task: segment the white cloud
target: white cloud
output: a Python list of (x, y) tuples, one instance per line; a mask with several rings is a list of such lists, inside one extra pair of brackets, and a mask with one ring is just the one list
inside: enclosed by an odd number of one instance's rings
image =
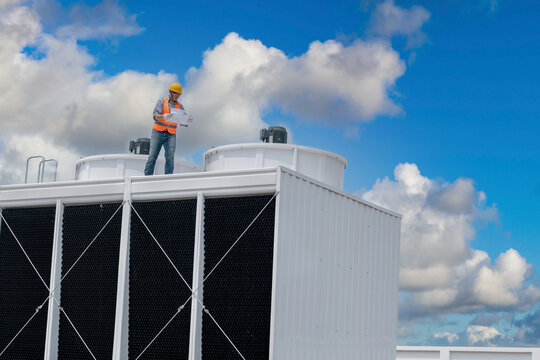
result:
[[(49, 4), (58, 6), (51, 13), (66, 11), (54, 0), (37, 1), (31, 7), (4, 0), (0, 21), (0, 61), (0, 89), (3, 95), (0, 104), (0, 119), (4, 152), (16, 150), (7, 139), (36, 134), (53, 154), (59, 149), (74, 154), (88, 155), (116, 152), (126, 153), (129, 139), (149, 136), (152, 121), (151, 113), (158, 98), (164, 95), (169, 84), (177, 80), (176, 75), (161, 72), (155, 75), (126, 70), (112, 77), (93, 69), (97, 61), (77, 40), (103, 36), (126, 35), (137, 33), (135, 18), (113, 1), (105, 1), (90, 8), (76, 4), (69, 13), (69, 24), (57, 29), (55, 34), (45, 32), (36, 9)], [(358, 40), (347, 46), (332, 40), (311, 43), (307, 52), (297, 57), (287, 57), (281, 50), (266, 46), (257, 40), (247, 40), (231, 32), (215, 47), (205, 52), (202, 67), (189, 71), (182, 101), (195, 118), (193, 125), (179, 134), (177, 152), (186, 154), (193, 150), (220, 144), (257, 139), (259, 130), (266, 125), (263, 119), (266, 111), (277, 108), (308, 120), (325, 122), (331, 126), (353, 127), (359, 122), (366, 122), (381, 114), (396, 114), (402, 110), (389, 96), (396, 81), (405, 71), (405, 63), (387, 42)], [(4, 168), (25, 167), (22, 154), (4, 157)], [(4, 173), (0, 183), (18, 180)], [(105, 27), (96, 22), (100, 16)], [(128, 30), (115, 29), (117, 25)], [(60, 36), (65, 32), (73, 36)]]
[(451, 269), (443, 264), (432, 264), (434, 265), (422, 268), (415, 268), (411, 267), (407, 268), (402, 268), (400, 272), (400, 282), (403, 284), (407, 284), (410, 289), (425, 289), (434, 288), (446, 285), (449, 285), (453, 282), (454, 274)]
[[(469, 252), (468, 244), (475, 234), (473, 223), (475, 215), (468, 207), (463, 210), (464, 202), (450, 203), (447, 199), (450, 194), (462, 198), (475, 193), (471, 193), (470, 186), (459, 186), (460, 182), (473, 183), (471, 179), (459, 179), (456, 183), (446, 184), (440, 184), (435, 181), (421, 175), (416, 165), (407, 163), (398, 165), (394, 170), (395, 182), (388, 179), (378, 180), (371, 190), (364, 194), (364, 198), (392, 209), (403, 214), (403, 236), (401, 248), (401, 261), (403, 270), (413, 270), (423, 269), (426, 277), (431, 278), (430, 273), (434, 267), (438, 267), (438, 274), (442, 271), (440, 267), (447, 267), (460, 262)], [(403, 282), (410, 278), (406, 276), (401, 283), (404, 290), (418, 288), (417, 279), (410, 282)], [(438, 284), (430, 283), (427, 287), (447, 285), (448, 276), (439, 276)], [(470, 202), (475, 203), (474, 195)]]
[(445, 185), (430, 192), (429, 197), (427, 201), (432, 203), (431, 205), (435, 208), (452, 213), (465, 213), (467, 214), (474, 211), (475, 203), (486, 197), (482, 193), (475, 190), (473, 182), (469, 179), (459, 178), (454, 183)]
[[(175, 78), (173, 75), (161, 72), (156, 75), (142, 73), (131, 71), (126, 71), (116, 76), (100, 81), (91, 83), (81, 92), (79, 101), (70, 108), (70, 119), (63, 129), (63, 135), (69, 134), (68, 143), (86, 152), (110, 153), (121, 149), (126, 150), (130, 139), (140, 137), (149, 136), (153, 121), (151, 114), (157, 100), (161, 94)], [(178, 137), (183, 138), (182, 133)]]
[(440, 333), (436, 333), (432, 336), (436, 339), (447, 339), (445, 340), (449, 343), (453, 343), (459, 340), (459, 335), (458, 335), (454, 333), (446, 332), (442, 332)]
[(397, 53), (386, 44), (378, 42), (367, 42), (358, 40), (347, 46), (335, 41), (330, 40), (323, 43), (316, 41), (310, 44), (309, 50), (300, 57), (290, 59), (281, 70), (279, 87), (274, 89), (273, 99), (286, 110), (313, 118), (320, 117), (338, 123), (342, 117), (363, 120), (369, 120), (378, 114), (397, 114), (401, 109), (388, 98), (388, 90), (393, 87), (396, 79), (403, 75), (406, 66)]
[[(474, 287), (474, 296), (481, 302), (493, 306), (506, 306), (517, 305), (519, 302), (519, 295), (518, 291), (523, 285), (527, 273), (532, 266), (526, 263), (525, 258), (521, 257), (518, 252), (513, 249), (510, 249), (499, 256), (496, 261), (496, 266), (491, 268), (484, 266), (480, 269), (475, 280)], [(537, 294), (540, 294), (540, 290), (536, 289)]]
[(405, 71), (405, 66), (398, 53), (382, 42), (366, 42), (358, 40), (349, 46), (331, 40), (311, 43), (307, 52), (299, 57), (288, 58), (281, 50), (266, 46), (257, 40), (247, 40), (234, 33), (230, 33), (214, 48), (205, 52), (202, 67), (190, 69), (184, 99), (187, 108), (198, 120), (190, 137), (190, 142), (211, 145), (233, 138), (239, 140), (254, 139), (260, 128), (264, 126), (263, 115), (271, 106), (317, 121), (324, 121), (335, 126), (349, 121), (356, 122), (368, 121), (378, 114), (396, 114), (401, 110), (390, 98), (388, 94), (395, 82)]
[[(12, 6), (0, 16), (0, 58), (2, 62), (0, 69), (0, 89), (3, 95), (0, 104), (0, 122), (2, 129), (2, 172), (0, 176), (0, 183), (23, 182), (26, 156), (39, 155), (60, 160), (59, 179), (72, 179), (74, 162), (80, 155), (116, 152), (126, 153), (130, 139), (149, 135), (152, 123), (151, 112), (158, 98), (171, 82), (176, 80), (176, 76), (162, 72), (156, 75), (126, 71), (108, 79), (101, 73), (90, 69), (95, 60), (75, 40), (58, 38), (43, 32), (38, 15), (27, 6)], [(35, 47), (40, 56), (34, 57), (22, 51), (29, 46)], [(61, 170), (68, 160), (70, 171)], [(62, 154), (76, 154), (75, 157)]]
[(367, 200), (381, 205), (402, 214), (402, 232), (400, 270), (400, 288), (402, 292), (402, 301), (400, 305), (400, 315), (404, 320), (420, 316), (455, 312), (466, 313), (488, 309), (524, 310), (540, 300), (540, 289), (527, 283), (532, 273), (532, 268), (518, 252), (511, 249), (500, 255), (494, 265), (486, 252), (473, 249), (471, 243), (475, 236), (475, 226), (476, 222), (497, 221), (497, 210), (495, 206), (486, 206), (486, 193), (476, 189), (472, 179), (460, 178), (449, 184), (423, 176), (416, 165), (405, 163), (397, 166), (394, 171), (395, 181), (386, 178), (379, 181), (362, 196)]
[(467, 332), (468, 340), (470, 344), (477, 344), (492, 345), (492, 341), (498, 338), (503, 336), (496, 328), (479, 325), (472, 325), (467, 327), (466, 332)]
[(228, 139), (256, 139), (255, 134), (265, 125), (261, 117), (263, 110), (269, 106), (268, 87), (274, 86), (268, 77), (275, 64), (285, 60), (285, 55), (278, 49), (265, 47), (259, 40), (244, 40), (235, 33), (231, 33), (219, 44), (214, 49), (205, 51), (202, 67), (198, 69), (191, 68), (187, 75), (188, 81), (183, 97), (183, 101), (188, 111), (192, 113), (196, 120), (192, 127), (190, 137), (192, 144), (217, 145)]
[(421, 291), (416, 294), (414, 298), (417, 303), (423, 306), (429, 307), (442, 308), (450, 306), (456, 303), (459, 293), (458, 289), (451, 287), (446, 288), (436, 288), (434, 289)]
[(421, 30), (422, 25), (430, 18), (430, 13), (424, 8), (420, 6), (414, 6), (408, 10), (395, 5), (393, 0), (387, 0), (382, 3), (378, 4), (371, 17), (371, 23), (370, 32), (382, 37), (389, 38), (397, 35), (401, 35), (407, 37), (407, 47), (412, 48), (419, 47), (425, 42), (427, 37)]

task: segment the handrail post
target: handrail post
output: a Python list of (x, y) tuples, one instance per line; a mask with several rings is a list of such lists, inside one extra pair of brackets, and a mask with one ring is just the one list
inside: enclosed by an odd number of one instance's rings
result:
[[(46, 159), (42, 156), (38, 156), (40, 155), (36, 156), (31, 156), (27, 158), (26, 163), (25, 179), (25, 183), (27, 183), (28, 176), (29, 162), (31, 159), (36, 158), (41, 158), (43, 162)], [(39, 169), (38, 171), (38, 183), (39, 181)], [(40, 165), (41, 167), (41, 163), (40, 161)]]
[(58, 164), (58, 161), (55, 159), (44, 159), (40, 162), (38, 172), (38, 182), (43, 182), (44, 175), (45, 169), (45, 164), (48, 162), (53, 162), (55, 163), (54, 178), (53, 182), (56, 181), (56, 176)]

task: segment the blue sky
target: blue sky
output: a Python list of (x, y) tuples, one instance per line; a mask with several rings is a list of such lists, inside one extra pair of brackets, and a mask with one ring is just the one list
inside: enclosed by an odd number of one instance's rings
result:
[(211, 145), (258, 140), (258, 129), (268, 125), (285, 125), (294, 143), (333, 151), (349, 159), (344, 189), (404, 214), (402, 249), (399, 344), (506, 345), (540, 345), (539, 239), (540, 155), (537, 138), (540, 133), (540, 42), (538, 20), (540, 3), (531, 0), (415, 1), (346, 0), (337, 2), (321, 1), (111, 1), (0, 0), (0, 91), (4, 94), (0, 100), (0, 184), (19, 182), (24, 178), (24, 160), (37, 152), (60, 159), (60, 178), (73, 178), (73, 163), (81, 156), (125, 151), (130, 138), (149, 136), (152, 107), (171, 81), (179, 80), (185, 87), (182, 100), (196, 120), (190, 134), (179, 135), (177, 155), (201, 164), (201, 154)]

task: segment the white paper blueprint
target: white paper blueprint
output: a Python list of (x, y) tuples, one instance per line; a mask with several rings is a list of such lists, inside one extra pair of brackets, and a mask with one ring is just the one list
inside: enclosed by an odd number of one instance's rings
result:
[(178, 123), (178, 125), (184, 126), (188, 126), (188, 123), (192, 122), (193, 119), (192, 116), (187, 113), (184, 110), (175, 108), (170, 110), (170, 114), (166, 114), (165, 117), (167, 121), (172, 122)]

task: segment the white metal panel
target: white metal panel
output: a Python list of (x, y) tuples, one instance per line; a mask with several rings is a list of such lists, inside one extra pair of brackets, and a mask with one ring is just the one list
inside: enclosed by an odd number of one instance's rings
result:
[(175, 191), (179, 194), (189, 192), (196, 195), (199, 192), (213, 191), (212, 192), (224, 191), (228, 189), (235, 189), (236, 192), (243, 192), (250, 191), (250, 188), (255, 188), (258, 192), (262, 186), (275, 186), (276, 176), (276, 168), (271, 169), (260, 169), (263, 171), (231, 171), (204, 173), (198, 173), (179, 175), (168, 175), (147, 177), (139, 177), (133, 178), (132, 184), (133, 192), (133, 200), (139, 200), (147, 198), (151, 199), (155, 199), (162, 195), (170, 197), (174, 197)]
[(54, 235), (51, 262), (51, 267), (49, 287), (50, 291), (53, 292), (48, 303), (48, 310), (46, 336), (45, 351), (45, 360), (52, 360), (57, 359), (58, 351), (59, 319), (60, 317), (60, 311), (53, 297), (60, 300), (61, 290), (60, 284), (61, 282), (61, 270), (62, 266), (61, 262), (62, 256), (62, 222), (64, 210), (64, 205), (58, 200), (56, 204), (55, 214)]
[(129, 272), (130, 250), (131, 222), (131, 179), (126, 177), (125, 182), (124, 203), (122, 206), (122, 218), (119, 251), (117, 290), (117, 298), (115, 316), (115, 327), (112, 360), (128, 360), (128, 354), (129, 304)]
[(473, 352), (464, 351), (460, 352), (450, 352), (450, 360), (532, 360), (532, 353), (524, 353), (516, 352), (504, 353), (482, 352)]
[(284, 166), (335, 187), (342, 189), (343, 185), (344, 170), (348, 163), (342, 156), (323, 150), (289, 144), (263, 143), (251, 143), (247, 144), (237, 144), (221, 146), (210, 149), (204, 155), (205, 171), (270, 168), (278, 166)]
[(540, 348), (528, 348), (488, 347), (446, 347), (424, 346), (398, 346), (396, 353), (396, 360), (418, 360), (422, 359), (445, 360), (534, 360), (540, 360)]
[[(132, 176), (137, 176), (144, 175), (144, 168), (149, 155), (135, 154), (108, 154), (85, 157), (76, 162), (75, 180), (84, 179), (99, 179)], [(181, 160), (174, 160), (174, 173), (184, 173), (199, 172), (203, 170), (200, 166)], [(163, 174), (165, 161), (162, 157), (156, 160), (155, 170), (155, 174)]]
[(399, 248), (400, 217), (320, 184), (291, 171), (284, 169), (279, 181), (279, 202), (274, 264), (275, 268), (271, 341), (273, 359), (325, 359), (394, 359), (397, 318)]
[[(396, 360), (429, 360), (442, 360), (441, 353), (438, 351), (425, 351), (421, 352), (413, 351), (405, 351), (399, 352), (398, 350), (398, 353), (396, 357)], [(445, 360), (449, 360), (447, 356)]]
[(194, 295), (191, 300), (190, 342), (188, 359), (193, 360), (201, 359), (202, 353), (202, 307), (198, 300), (203, 301), (203, 294), (202, 285), (204, 278), (204, 205), (204, 197), (202, 193), (197, 194), (197, 200), (194, 248), (192, 287)]
[[(197, 196), (199, 192), (216, 195), (266, 193), (274, 191), (276, 180), (276, 168), (251, 170), (215, 172), (145, 176), (132, 177), (129, 190), (133, 201), (180, 198)], [(58, 199), (65, 204), (123, 201), (126, 183), (124, 178), (113, 178), (111, 179), (85, 180), (48, 183), (9, 185), (0, 186), (0, 208), (24, 206), (54, 205)]]
[[(274, 191), (277, 181), (280, 193), (276, 205), (276, 232), (274, 249), (273, 292), (270, 349), (273, 359), (393, 359), (395, 355), (395, 338), (397, 315), (397, 270), (399, 255), (399, 216), (341, 191), (284, 168), (257, 169), (101, 180), (74, 181), (61, 183), (6, 186), (0, 187), (0, 207), (35, 205), (49, 202), (78, 203), (113, 200), (162, 199), (196, 195), (200, 198), (220, 194), (241, 194)], [(126, 343), (124, 318), (118, 320), (117, 341)], [(198, 351), (194, 346), (199, 340), (194, 332), (191, 357), (196, 358)], [(121, 358), (124, 346), (117, 347), (116, 356)], [(122, 302), (125, 307), (127, 295)]]
[(64, 204), (81, 200), (93, 202), (88, 198), (97, 198), (93, 201), (99, 201), (99, 199), (118, 200), (122, 200), (123, 196), (124, 179), (115, 179), (113, 180), (73, 181), (49, 183), (10, 185), (0, 186), (0, 207), (17, 206), (50, 205), (56, 204), (56, 200), (61, 200)]

